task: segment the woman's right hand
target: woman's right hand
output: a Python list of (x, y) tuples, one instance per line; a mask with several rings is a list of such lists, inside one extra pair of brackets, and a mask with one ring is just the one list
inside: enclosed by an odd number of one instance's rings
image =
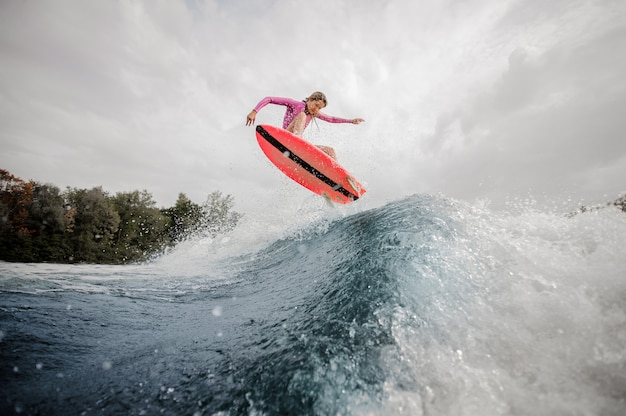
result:
[(256, 118), (256, 114), (257, 114), (256, 110), (252, 110), (247, 116), (246, 126), (249, 126), (254, 124)]

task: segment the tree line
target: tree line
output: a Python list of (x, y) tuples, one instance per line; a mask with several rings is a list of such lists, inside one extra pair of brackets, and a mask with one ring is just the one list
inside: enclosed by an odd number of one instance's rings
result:
[(94, 263), (123, 264), (147, 260), (195, 233), (205, 233), (213, 236), (231, 230), (236, 226), (242, 215), (233, 211), (234, 199), (230, 194), (225, 196), (219, 191), (212, 192), (203, 204), (195, 204), (184, 193), (180, 193), (174, 206), (169, 208), (158, 208), (149, 191), (119, 192), (112, 196), (100, 187), (89, 189), (68, 188), (64, 191), (53, 185), (23, 180), (0, 168), (0, 260), (19, 262)]

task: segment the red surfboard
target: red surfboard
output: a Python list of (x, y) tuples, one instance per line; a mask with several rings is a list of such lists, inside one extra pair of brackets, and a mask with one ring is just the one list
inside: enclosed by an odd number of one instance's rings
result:
[(366, 191), (357, 180), (333, 159), (317, 147), (297, 136), (281, 128), (268, 125), (257, 125), (256, 131), (257, 140), (261, 148), (270, 161), (287, 176), (304, 187), (336, 203), (345, 204), (359, 199)]

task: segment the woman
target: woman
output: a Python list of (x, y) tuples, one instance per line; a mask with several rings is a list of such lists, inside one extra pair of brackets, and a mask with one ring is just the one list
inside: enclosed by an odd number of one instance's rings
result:
[[(317, 118), (332, 123), (347, 123), (358, 124), (364, 121), (362, 118), (346, 119), (327, 115), (319, 111), (327, 105), (327, 100), (325, 96), (322, 92), (315, 92), (302, 101), (299, 101), (288, 98), (272, 97), (266, 97), (260, 101), (248, 115), (246, 125), (249, 126), (254, 124), (258, 111), (268, 104), (282, 105), (287, 107), (283, 122), (283, 128), (300, 137), (304, 130), (313, 118)], [(334, 149), (326, 146), (315, 145), (334, 159), (336, 158)]]

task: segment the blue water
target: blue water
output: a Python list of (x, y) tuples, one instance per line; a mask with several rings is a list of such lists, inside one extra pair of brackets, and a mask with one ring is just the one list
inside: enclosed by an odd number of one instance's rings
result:
[(61, 265), (0, 263), (0, 410), (3, 414), (120, 415), (624, 415), (626, 406), (626, 215), (611, 208), (572, 217), (518, 206), (499, 212), (481, 204), (468, 204), (441, 197), (417, 195), (362, 212), (322, 208), (292, 220), (282, 212), (283, 227), (278, 230), (252, 217), (232, 234), (214, 239), (198, 237), (149, 264), (126, 266)]

